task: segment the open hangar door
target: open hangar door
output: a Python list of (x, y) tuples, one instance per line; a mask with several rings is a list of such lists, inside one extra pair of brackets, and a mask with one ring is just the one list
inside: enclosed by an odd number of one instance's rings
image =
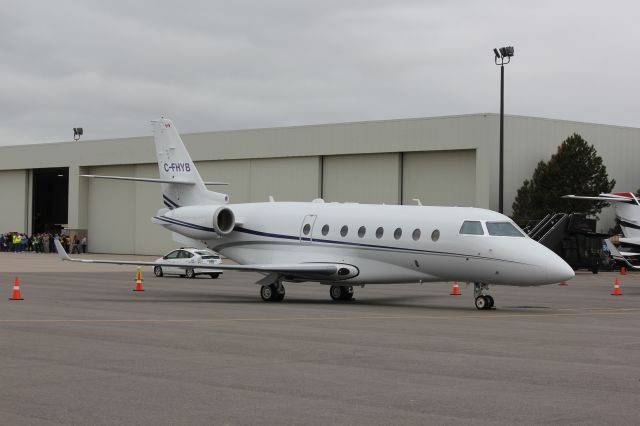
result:
[(33, 196), (32, 201), (32, 233), (53, 232), (59, 232), (63, 225), (68, 224), (68, 202), (69, 172), (69, 168), (43, 168), (43, 169), (32, 169), (32, 192)]
[(449, 150), (447, 151), (428, 151), (404, 153), (402, 164), (402, 204), (414, 204), (413, 199), (419, 198), (423, 205), (457, 206), (475, 206), (476, 200), (476, 150)]

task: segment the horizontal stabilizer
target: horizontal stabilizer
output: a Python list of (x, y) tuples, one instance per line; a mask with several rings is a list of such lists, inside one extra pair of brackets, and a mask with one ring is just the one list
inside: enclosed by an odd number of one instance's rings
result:
[[(116, 180), (135, 181), (157, 183), (177, 184), (182, 185), (195, 185), (196, 183), (192, 181), (185, 181), (170, 179), (156, 179), (152, 178), (130, 177), (117, 176), (97, 175), (83, 175), (78, 176), (89, 178), (109, 179)], [(228, 183), (224, 182), (204, 182), (205, 185), (228, 185)]]

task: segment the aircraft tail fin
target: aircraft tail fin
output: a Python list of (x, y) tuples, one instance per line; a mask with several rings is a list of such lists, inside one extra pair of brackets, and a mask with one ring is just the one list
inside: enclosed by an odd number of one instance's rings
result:
[[(228, 195), (212, 191), (207, 189), (179, 134), (170, 119), (162, 118), (152, 122), (155, 146), (163, 195), (163, 201), (166, 207), (170, 209), (191, 205), (224, 204), (228, 202)], [(187, 181), (190, 185), (184, 185)]]

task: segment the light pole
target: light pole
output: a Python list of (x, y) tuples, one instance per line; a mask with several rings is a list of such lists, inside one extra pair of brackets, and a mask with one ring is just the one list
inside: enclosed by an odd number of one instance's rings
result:
[(500, 101), (500, 134), (499, 157), (499, 212), (503, 214), (504, 208), (503, 209), (504, 187), (504, 65), (509, 63), (512, 56), (514, 56), (514, 50), (513, 46), (508, 46), (506, 47), (502, 47), (498, 49), (494, 48), (493, 50), (495, 55), (495, 64), (501, 66), (501, 78)]

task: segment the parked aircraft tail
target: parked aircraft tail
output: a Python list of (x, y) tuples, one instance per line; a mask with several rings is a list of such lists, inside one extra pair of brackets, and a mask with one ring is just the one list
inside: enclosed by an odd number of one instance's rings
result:
[(156, 151), (163, 196), (163, 202), (168, 209), (174, 209), (182, 206), (216, 204), (224, 204), (228, 202), (228, 195), (212, 191), (207, 189), (180, 136), (171, 121), (165, 118), (151, 121)]

